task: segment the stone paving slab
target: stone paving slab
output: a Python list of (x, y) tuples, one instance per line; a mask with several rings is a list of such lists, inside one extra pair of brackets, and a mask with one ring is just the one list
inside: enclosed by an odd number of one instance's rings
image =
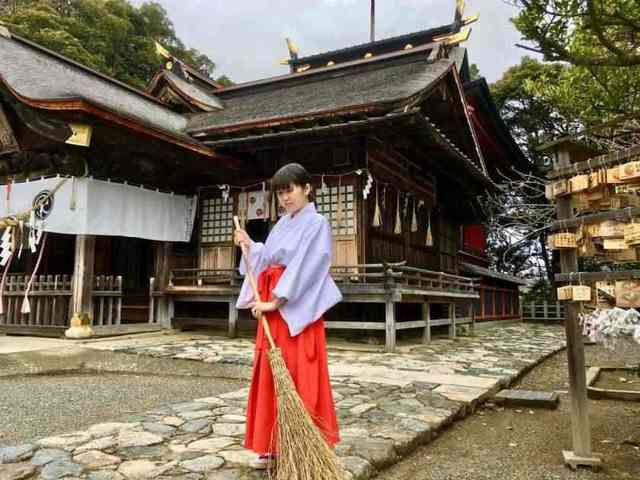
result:
[[(450, 423), (472, 412), (479, 402), (510, 382), (519, 374), (565, 346), (562, 327), (519, 324), (514, 326), (488, 329), (473, 337), (460, 337), (454, 341), (444, 340), (414, 347), (402, 353), (390, 354), (330, 350), (330, 368), (342, 439), (336, 450), (352, 479), (372, 478), (378, 470), (396, 462), (420, 445), (429, 441)], [(245, 426), (245, 410), (248, 388), (224, 394), (158, 408), (120, 422), (95, 425), (83, 431), (42, 439), (32, 444), (0, 448), (0, 480), (18, 480), (36, 475), (45, 480), (68, 479), (97, 480), (179, 479), (194, 480), (249, 480), (263, 478), (263, 473), (251, 471), (247, 465), (254, 455), (241, 447)], [(246, 340), (197, 339), (142, 346), (118, 346), (116, 350), (134, 354), (251, 366), (254, 344)], [(391, 382), (394, 375), (402, 381)]]

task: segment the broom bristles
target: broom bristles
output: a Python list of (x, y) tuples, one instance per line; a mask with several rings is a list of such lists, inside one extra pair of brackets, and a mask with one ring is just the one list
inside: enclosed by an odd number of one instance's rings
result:
[(273, 375), (277, 399), (277, 429), (276, 433), (277, 451), (276, 468), (270, 470), (270, 479), (275, 480), (344, 480), (346, 474), (342, 468), (335, 453), (329, 446), (308, 412), (299, 396), (279, 348), (268, 350), (269, 360)]

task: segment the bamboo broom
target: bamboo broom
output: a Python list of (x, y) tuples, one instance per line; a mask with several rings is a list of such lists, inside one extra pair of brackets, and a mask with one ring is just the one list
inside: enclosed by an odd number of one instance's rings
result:
[[(277, 426), (275, 436), (277, 447), (277, 464), (275, 469), (270, 469), (269, 476), (275, 480), (343, 480), (346, 476), (334, 452), (328, 445), (300, 398), (280, 350), (273, 341), (266, 317), (263, 313), (260, 320), (270, 346), (268, 356), (274, 380), (277, 402)], [(253, 275), (245, 247), (242, 245), (242, 253), (246, 268), (246, 274), (250, 282), (256, 302), (260, 299), (256, 281)], [(240, 229), (238, 217), (234, 216), (235, 229)]]

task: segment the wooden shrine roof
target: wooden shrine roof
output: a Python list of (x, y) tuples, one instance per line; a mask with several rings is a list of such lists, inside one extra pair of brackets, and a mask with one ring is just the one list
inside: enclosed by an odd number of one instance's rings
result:
[(314, 70), (308, 73), (294, 74), (219, 90), (215, 93), (223, 103), (224, 110), (196, 115), (191, 118), (187, 130), (192, 134), (236, 131), (251, 128), (267, 127), (273, 123), (280, 123), (313, 117), (331, 116), (339, 113), (352, 112), (389, 112), (402, 107), (402, 103), (433, 86), (455, 67), (455, 60), (445, 58), (432, 61), (428, 55), (432, 50), (433, 46)]
[(173, 111), (153, 96), (93, 70), (36, 44), (11, 33), (4, 26), (0, 28), (0, 86), (19, 101), (32, 107), (53, 111), (82, 111), (121, 125), (176, 144), (207, 156), (214, 157), (213, 151), (195, 140), (186, 133), (187, 118)]
[(348, 47), (301, 57), (291, 60), (291, 64), (294, 70), (299, 67), (308, 65), (312, 68), (326, 65), (330, 61), (337, 63), (341, 63), (347, 61), (362, 58), (368, 53), (375, 55), (385, 54), (396, 51), (403, 50), (408, 43), (414, 47), (421, 46), (435, 42), (438, 37), (456, 33), (460, 31), (461, 27), (465, 25), (466, 21), (461, 21), (445, 25), (410, 33), (378, 40), (373, 42), (368, 42)]
[(202, 111), (209, 111), (222, 109), (224, 108), (220, 101), (213, 92), (211, 86), (207, 89), (200, 87), (194, 82), (190, 82), (169, 70), (161, 70), (154, 78), (146, 90), (153, 95), (165, 84), (169, 85), (175, 93), (184, 98), (190, 105), (194, 105)]

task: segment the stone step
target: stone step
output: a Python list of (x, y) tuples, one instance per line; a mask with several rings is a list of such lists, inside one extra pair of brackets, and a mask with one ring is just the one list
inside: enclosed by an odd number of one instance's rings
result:
[(496, 394), (493, 400), (497, 404), (501, 404), (507, 406), (514, 406), (546, 408), (553, 409), (557, 408), (559, 400), (559, 395), (555, 392), (532, 391), (522, 390), (517, 390), (505, 389)]

